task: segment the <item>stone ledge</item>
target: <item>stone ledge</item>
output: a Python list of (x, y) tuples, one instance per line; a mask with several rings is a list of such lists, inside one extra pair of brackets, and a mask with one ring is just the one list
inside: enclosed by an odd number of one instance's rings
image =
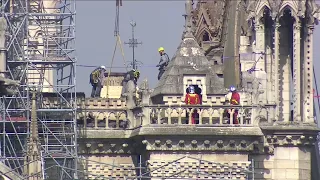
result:
[(200, 136), (204, 135), (217, 136), (258, 136), (263, 136), (263, 134), (259, 127), (212, 127), (199, 126), (187, 125), (160, 125), (162, 126), (156, 125), (150, 125), (146, 126), (132, 130), (118, 130), (88, 129), (83, 132), (84, 130), (79, 131), (79, 138), (86, 138), (90, 139), (97, 138), (111, 138), (115, 139), (124, 138), (129, 138), (137, 136), (156, 135), (189, 135)]
[(78, 138), (95, 139), (103, 138), (106, 139), (110, 138), (114, 139), (118, 139), (129, 138), (131, 137), (132, 130), (107, 130), (99, 129), (101, 130), (93, 129), (86, 129), (84, 133), (82, 132), (83, 130), (80, 132), (77, 133), (79, 134)]
[[(1, 162), (0, 163), (0, 172), (2, 175), (3, 173), (2, 178), (8, 179), (7, 178), (14, 180), (23, 179), (23, 177), (21, 176), (10, 168)], [(1, 180), (1, 175), (0, 178)]]
[(179, 125), (173, 126), (163, 125), (159, 126), (159, 125), (154, 126), (152, 125), (148, 125), (150, 126), (145, 126), (140, 129), (139, 135), (191, 135), (200, 136), (204, 135), (221, 136), (232, 136), (237, 135), (244, 136), (242, 135), (253, 136), (263, 136), (263, 134), (260, 128), (258, 127), (239, 127), (235, 126), (231, 127), (210, 127), (200, 126), (194, 125), (196, 126), (190, 125), (187, 126), (183, 125)]
[(261, 130), (279, 131), (297, 131), (301, 132), (306, 131), (310, 131), (315, 133), (320, 132), (320, 129), (315, 125), (317, 124), (309, 124), (311, 125), (308, 124), (304, 125), (287, 125), (271, 126), (260, 126)]

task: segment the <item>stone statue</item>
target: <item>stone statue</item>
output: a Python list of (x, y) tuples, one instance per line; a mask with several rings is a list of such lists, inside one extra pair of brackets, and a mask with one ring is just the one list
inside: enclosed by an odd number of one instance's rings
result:
[(140, 85), (139, 94), (141, 99), (140, 104), (143, 105), (149, 105), (150, 103), (150, 99), (151, 91), (149, 87), (149, 85), (147, 79), (145, 79)]
[(137, 81), (140, 76), (140, 72), (136, 70), (132, 70), (128, 72), (127, 72), (122, 82), (122, 87), (123, 85), (122, 92), (122, 96), (125, 96), (127, 101), (127, 107), (128, 109), (132, 109), (132, 108), (136, 107), (136, 99), (137, 85)]

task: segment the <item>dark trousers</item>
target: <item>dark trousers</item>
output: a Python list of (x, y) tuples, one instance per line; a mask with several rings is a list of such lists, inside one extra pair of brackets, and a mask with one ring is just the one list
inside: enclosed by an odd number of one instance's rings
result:
[(92, 86), (91, 98), (100, 97), (100, 95), (102, 87), (100, 83), (93, 83)]
[(164, 68), (160, 68), (162, 69), (159, 69), (158, 78), (159, 81), (165, 71)]

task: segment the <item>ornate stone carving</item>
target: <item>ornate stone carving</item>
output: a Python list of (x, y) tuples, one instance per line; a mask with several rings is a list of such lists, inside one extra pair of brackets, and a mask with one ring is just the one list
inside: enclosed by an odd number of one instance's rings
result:
[[(174, 177), (190, 179), (190, 178), (211, 179), (239, 179), (243, 180), (247, 178), (251, 162), (247, 161), (223, 162), (224, 161), (215, 162), (203, 161), (200, 159), (187, 157), (173, 163), (169, 161), (159, 160), (161, 161), (152, 160), (148, 160), (148, 168), (150, 172), (151, 177), (159, 177), (166, 178), (166, 177), (170, 178)], [(229, 173), (222, 173), (227, 172)]]
[(204, 32), (207, 32), (209, 36), (211, 41), (219, 42), (221, 40), (222, 34), (222, 24), (223, 24), (226, 5), (226, 0), (221, 0), (217, 1), (198, 1), (197, 6), (193, 13), (194, 21), (195, 27), (196, 25), (195, 36), (198, 41), (202, 41), (202, 36)]
[(265, 152), (271, 154), (273, 154), (275, 147), (276, 146), (314, 146), (316, 141), (316, 140), (315, 136), (305, 135), (266, 135), (264, 138), (264, 144)]
[(89, 180), (106, 179), (107, 177), (111, 179), (136, 179), (137, 176), (136, 171), (134, 164), (121, 164), (113, 166), (105, 163), (95, 163), (91, 161), (91, 163), (89, 160), (86, 171), (89, 173), (85, 173), (84, 179)]
[(233, 139), (215, 140), (201, 139), (203, 140), (195, 139), (190, 139), (192, 140), (187, 139), (183, 140), (174, 139), (164, 140), (158, 139), (154, 139), (152, 140), (144, 140), (143, 139), (142, 144), (146, 145), (146, 150), (150, 150), (157, 151), (159, 150), (164, 151), (201, 151), (199, 150), (206, 151), (254, 151), (257, 149), (258, 141), (246, 140)]
[(274, 21), (279, 15), (279, 12), (281, 5), (283, 2), (283, 0), (268, 0), (269, 4), (271, 8), (271, 16)]
[(245, 18), (240, 19), (241, 29), (241, 36), (251, 36), (252, 34), (252, 23), (253, 17), (251, 17), (252, 13), (251, 11), (251, 7), (249, 7), (251, 2), (244, 1), (240, 1), (238, 5), (238, 9), (243, 13), (243, 17)]
[(134, 143), (123, 142), (115, 143), (97, 141), (95, 142), (91, 142), (87, 143), (79, 142), (79, 150), (78, 148), (79, 154), (101, 154), (99, 155), (106, 154), (129, 154), (133, 153), (137, 145)]
[(139, 91), (138, 92), (141, 100), (140, 101), (138, 104), (143, 106), (144, 105), (149, 105), (150, 103), (150, 98), (152, 91), (149, 87), (149, 84), (146, 78), (141, 84), (139, 88)]

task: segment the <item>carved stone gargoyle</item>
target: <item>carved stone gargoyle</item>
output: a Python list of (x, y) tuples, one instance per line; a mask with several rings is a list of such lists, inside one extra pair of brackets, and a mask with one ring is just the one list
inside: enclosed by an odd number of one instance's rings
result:
[(16, 81), (6, 78), (0, 76), (0, 95), (13, 95), (17, 93), (18, 92), (17, 87), (19, 87), (20, 84), (19, 81)]
[(20, 84), (20, 82), (19, 81), (15, 81), (6, 77), (6, 65), (5, 40), (6, 40), (5, 33), (7, 29), (7, 22), (5, 18), (4, 17), (0, 17), (0, 51), (1, 49), (0, 56), (0, 95), (13, 95), (17, 93), (17, 88)]
[(141, 100), (139, 104), (143, 106), (144, 105), (149, 105), (150, 103), (150, 97), (152, 92), (149, 88), (149, 85), (147, 79), (145, 79), (140, 85), (139, 91), (138, 92), (140, 96), (140, 98)]

